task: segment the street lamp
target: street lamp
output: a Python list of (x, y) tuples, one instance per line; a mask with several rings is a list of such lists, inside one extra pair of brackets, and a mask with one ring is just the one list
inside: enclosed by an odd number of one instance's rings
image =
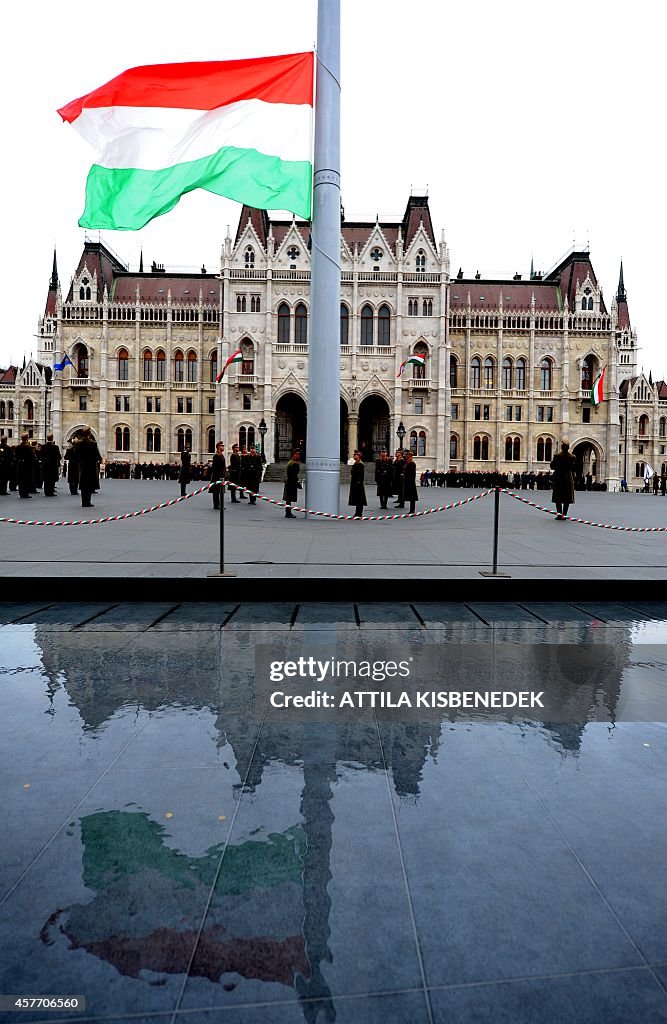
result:
[(406, 432), (403, 422), (401, 420), (398, 427), (396, 432), (399, 439), (400, 449), (403, 452), (403, 440), (405, 436)]
[(258, 428), (261, 438), (261, 450), (262, 462), (266, 461), (265, 460), (265, 453), (264, 449), (265, 441), (265, 436), (267, 432), (268, 427), (263, 417), (260, 421)]

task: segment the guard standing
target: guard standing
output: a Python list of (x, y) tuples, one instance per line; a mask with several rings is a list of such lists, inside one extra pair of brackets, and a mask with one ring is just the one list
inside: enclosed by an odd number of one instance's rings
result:
[(412, 452), (408, 451), (405, 455), (404, 484), (404, 499), (410, 502), (410, 513), (415, 513), (415, 504), (418, 499), (418, 495), (416, 483), (416, 463), (414, 462)]
[(47, 437), (45, 444), (41, 447), (40, 457), (44, 490), (44, 496), (50, 497), (56, 495), (56, 484), (59, 478), (61, 455), (59, 447), (54, 442), (54, 436), (51, 432)]
[(397, 499), (395, 503), (395, 507), (403, 508), (405, 503), (404, 492), (404, 479), (405, 463), (402, 450), (396, 450), (395, 457), (393, 464), (393, 492)]
[(375, 466), (375, 479), (377, 486), (377, 494), (380, 499), (380, 507), (387, 510), (387, 503), (388, 499), (392, 494), (392, 462), (388, 457), (386, 450), (382, 450)]
[(181, 466), (179, 474), (179, 480), (181, 492), (181, 496), (185, 496), (187, 484), (191, 481), (191, 455), (190, 446), (186, 445), (184, 449), (181, 453)]
[(256, 497), (253, 495), (258, 492), (261, 485), (262, 469), (261, 455), (257, 449), (251, 449), (247, 455), (245, 484), (249, 492), (249, 501), (251, 505), (256, 505)]
[(79, 442), (73, 438), (65, 452), (65, 459), (67, 463), (67, 478), (70, 494), (75, 495), (78, 493), (78, 471), (76, 461), (76, 444)]
[(98, 476), (99, 468), (102, 458), (90, 427), (83, 427), (80, 433), (80, 437), (77, 443), (75, 460), (78, 476), (78, 483), (81, 494), (82, 507), (94, 507), (90, 501), (93, 491), (98, 489), (99, 480)]
[(13, 454), (8, 445), (8, 439), (4, 434), (0, 439), (0, 495), (7, 495), (7, 489), (11, 475), (13, 459)]
[[(241, 458), (239, 452), (239, 448), (238, 444), (233, 444), (232, 449), (232, 453), (230, 457), (229, 478), (230, 483), (240, 485), (241, 481)], [(239, 494), (242, 493), (239, 486), (230, 487), (232, 504), (239, 502)]]
[(15, 449), (14, 453), (16, 466), (16, 476), (19, 494), (20, 498), (28, 499), (32, 497), (31, 492), (34, 486), (35, 472), (35, 451), (30, 443), (28, 433), (21, 434), (21, 442)]
[(292, 503), (296, 502), (298, 488), (301, 486), (299, 482), (300, 464), (300, 455), (298, 450), (293, 453), (292, 459), (287, 464), (284, 483), (283, 499), (287, 504), (285, 514), (285, 518), (292, 519), (296, 519), (291, 508)]
[(364, 484), (364, 466), (362, 460), (361, 455), (358, 451), (354, 453), (354, 462), (351, 468), (350, 474), (350, 484), (348, 504), (355, 507), (355, 518), (361, 518), (363, 515), (363, 510), (367, 502)]
[(553, 481), (552, 502), (556, 504), (557, 513), (556, 520), (564, 520), (567, 515), (569, 505), (574, 503), (575, 497), (574, 475), (576, 470), (576, 459), (569, 451), (569, 444), (566, 440), (561, 443), (561, 452), (552, 459), (550, 467), (553, 472)]
[(221, 486), (224, 487), (224, 483), (226, 476), (226, 461), (224, 455), (224, 443), (219, 441), (216, 445), (216, 450), (212, 460), (210, 478), (211, 481), (217, 481), (211, 484), (211, 491), (213, 499), (213, 509), (220, 509)]

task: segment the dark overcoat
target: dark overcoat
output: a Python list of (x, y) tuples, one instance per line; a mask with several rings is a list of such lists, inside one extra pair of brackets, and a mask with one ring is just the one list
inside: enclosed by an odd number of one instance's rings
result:
[(261, 456), (255, 452), (248, 453), (246, 464), (245, 485), (251, 492), (257, 493), (261, 484), (262, 467)]
[(181, 466), (179, 474), (179, 482), (188, 484), (191, 480), (191, 453), (185, 450), (181, 451)]
[(91, 492), (99, 488), (99, 466), (102, 460), (97, 444), (93, 438), (82, 438), (77, 443), (75, 449), (75, 458), (78, 476), (78, 484), (82, 492)]
[(387, 498), (391, 496), (393, 492), (393, 465), (391, 460), (388, 458), (385, 460), (380, 459), (376, 461), (375, 468), (375, 479), (377, 486), (377, 495), (381, 498)]
[(213, 456), (210, 471), (210, 481), (216, 481), (224, 480), (226, 476), (226, 461), (224, 455), (220, 455), (216, 453)]
[(348, 504), (351, 506), (365, 506), (367, 501), (364, 484), (364, 465), (361, 461), (353, 464), (351, 468), (349, 496)]
[(59, 477), (61, 455), (59, 447), (53, 442), (46, 441), (42, 446), (40, 454), (40, 460), (42, 468), (42, 476), (45, 484), (55, 484)]
[(296, 502), (297, 496), (300, 467), (300, 462), (291, 459), (287, 464), (284, 483), (283, 501), (290, 503)]
[(416, 464), (413, 460), (405, 463), (404, 480), (404, 497), (405, 501), (418, 501), (418, 495), (416, 483)]
[(19, 486), (23, 484), (27, 487), (32, 488), (34, 484), (36, 456), (35, 449), (31, 446), (29, 442), (21, 442), (14, 450), (14, 455), (16, 467), (16, 478)]
[(575, 504), (575, 480), (576, 460), (574, 456), (568, 452), (561, 452), (552, 459), (550, 467), (553, 472), (552, 497), (552, 503)]

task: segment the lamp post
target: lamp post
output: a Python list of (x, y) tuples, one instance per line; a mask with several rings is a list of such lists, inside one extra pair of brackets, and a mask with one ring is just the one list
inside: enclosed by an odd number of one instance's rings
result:
[(401, 420), (398, 427), (396, 432), (399, 439), (399, 443), (401, 452), (403, 451), (403, 440), (405, 436), (406, 432), (403, 422)]
[(266, 462), (265, 461), (265, 436), (267, 432), (268, 427), (263, 417), (260, 421), (258, 428), (261, 438), (261, 449), (262, 463)]

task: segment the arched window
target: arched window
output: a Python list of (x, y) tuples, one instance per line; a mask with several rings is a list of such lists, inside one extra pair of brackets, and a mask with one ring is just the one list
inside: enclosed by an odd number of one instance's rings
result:
[(118, 380), (125, 382), (129, 380), (129, 352), (123, 348), (118, 352)]
[(174, 355), (174, 381), (179, 383), (184, 381), (184, 360), (183, 353), (179, 350), (177, 350)]
[(153, 362), (152, 353), (150, 350), (146, 350), (143, 355), (143, 381), (149, 382), (153, 380)]
[(585, 391), (587, 390), (591, 391), (593, 383), (594, 363), (593, 357), (589, 356), (584, 359), (582, 364), (581, 375), (581, 389)]
[(166, 378), (166, 356), (163, 350), (159, 350), (156, 354), (156, 382), (165, 382)]
[(481, 361), (479, 357), (473, 357), (470, 366), (470, 388), (479, 389), (481, 385)]
[(260, 313), (260, 295), (252, 295), (251, 298), (251, 312)]
[(247, 445), (248, 449), (254, 448), (255, 444), (255, 429), (252, 425), (247, 428)]
[(424, 362), (416, 363), (412, 363), (412, 378), (420, 380), (425, 379), (427, 375), (426, 370), (426, 365), (428, 361), (428, 348), (423, 342), (419, 342), (414, 346), (413, 353), (415, 355), (425, 356)]
[(7, 408), (7, 420), (14, 420), (14, 405), (13, 401), (8, 401)]
[(515, 437), (507, 436), (505, 443), (505, 461), (520, 461), (521, 455), (521, 442), (519, 437)]
[(277, 339), (279, 344), (290, 345), (290, 311), (289, 307), (286, 303), (282, 303), (278, 309), (278, 334)]
[(89, 373), (88, 349), (83, 345), (79, 345), (76, 355), (76, 370), (78, 378), (87, 378)]
[(537, 461), (542, 462), (551, 462), (552, 456), (552, 439), (549, 437), (539, 437), (537, 443)]
[(146, 433), (146, 448), (147, 452), (153, 452), (154, 438), (154, 431), (152, 427), (148, 427)]
[(412, 430), (410, 433), (409, 442), (409, 449), (413, 455), (417, 455), (417, 444), (418, 436), (416, 430)]
[(492, 389), (494, 386), (494, 373), (495, 367), (494, 360), (490, 357), (486, 357), (484, 364), (484, 385), (485, 389)]
[(552, 388), (552, 362), (547, 358), (542, 360), (540, 367), (540, 391), (550, 391)]
[(425, 431), (421, 430), (418, 435), (417, 444), (417, 456), (426, 456), (426, 435)]
[(489, 440), (487, 435), (475, 435), (473, 442), (473, 459), (485, 461), (488, 460), (489, 454)]
[(340, 342), (341, 346), (349, 346), (349, 312), (348, 308), (345, 304), (341, 303), (340, 312)]
[(383, 304), (378, 311), (378, 346), (390, 346), (390, 328), (391, 316), (389, 307)]
[(664, 439), (667, 435), (667, 417), (661, 417), (659, 421), (659, 437)]
[(373, 346), (373, 311), (371, 306), (367, 304), (362, 308), (361, 315), (361, 346)]
[(415, 262), (416, 269), (417, 273), (421, 273), (425, 272), (426, 266), (426, 257), (423, 249), (419, 249), (417, 254)]
[(642, 477), (642, 479), (644, 475), (645, 465), (644, 461), (636, 463), (635, 474), (636, 477)]
[(245, 338), (241, 344), (241, 348), (243, 356), (240, 372), (241, 374), (250, 376), (254, 375), (254, 346), (250, 339)]
[(240, 448), (242, 449), (247, 446), (247, 434), (246, 427), (242, 425), (239, 429), (239, 439), (238, 443)]
[(198, 362), (196, 353), (193, 351), (189, 351), (187, 355), (187, 381), (190, 383), (196, 383), (198, 375)]
[(218, 371), (218, 360), (217, 349), (213, 349), (210, 354), (210, 382), (216, 382), (217, 375)]
[(454, 434), (450, 434), (450, 459), (455, 460), (458, 458), (458, 435)]
[(299, 303), (295, 309), (295, 344), (302, 345), (306, 345), (308, 341), (307, 310), (303, 303)]
[(25, 412), (24, 415), (26, 420), (30, 421), (34, 421), (34, 406), (32, 401), (28, 399), (24, 404), (24, 408)]
[(161, 452), (161, 428), (157, 427), (154, 430), (154, 452)]
[(508, 390), (512, 388), (512, 360), (508, 357), (504, 357), (502, 365), (502, 387), (504, 390)]
[(526, 360), (522, 357), (516, 360), (515, 373), (515, 386), (517, 390), (525, 390), (526, 384)]
[(545, 462), (545, 439), (541, 437), (537, 441), (537, 462)]
[(639, 436), (646, 437), (648, 434), (649, 423), (649, 419), (648, 415), (644, 414), (639, 417)]
[(177, 451), (182, 452), (185, 447), (185, 432), (182, 427), (177, 429)]
[(409, 299), (408, 304), (408, 316), (412, 316), (415, 315), (415, 304), (412, 299)]
[(239, 294), (236, 298), (236, 312), (246, 312), (246, 296)]
[(424, 299), (423, 302), (422, 312), (423, 316), (433, 316), (433, 305), (432, 300), (428, 300)]
[(79, 289), (79, 300), (90, 300), (92, 295), (90, 285), (89, 279), (86, 277), (84, 277), (81, 282), (81, 286)]
[(129, 427), (123, 427), (117, 426), (115, 429), (115, 451), (130, 451), (130, 431)]
[(255, 256), (253, 248), (250, 246), (248, 246), (245, 251), (245, 263), (246, 269), (253, 269), (255, 264)]
[(186, 446), (192, 450), (193, 437), (191, 428), (186, 428), (185, 433), (185, 442)]
[(458, 360), (456, 356), (450, 354), (450, 363), (449, 367), (450, 375), (450, 388), (457, 388), (458, 372)]
[(6, 405), (4, 401), (0, 401), (0, 419), (4, 420), (6, 417)]
[(210, 427), (207, 432), (207, 450), (209, 454), (214, 454), (216, 445), (215, 434), (215, 427)]

